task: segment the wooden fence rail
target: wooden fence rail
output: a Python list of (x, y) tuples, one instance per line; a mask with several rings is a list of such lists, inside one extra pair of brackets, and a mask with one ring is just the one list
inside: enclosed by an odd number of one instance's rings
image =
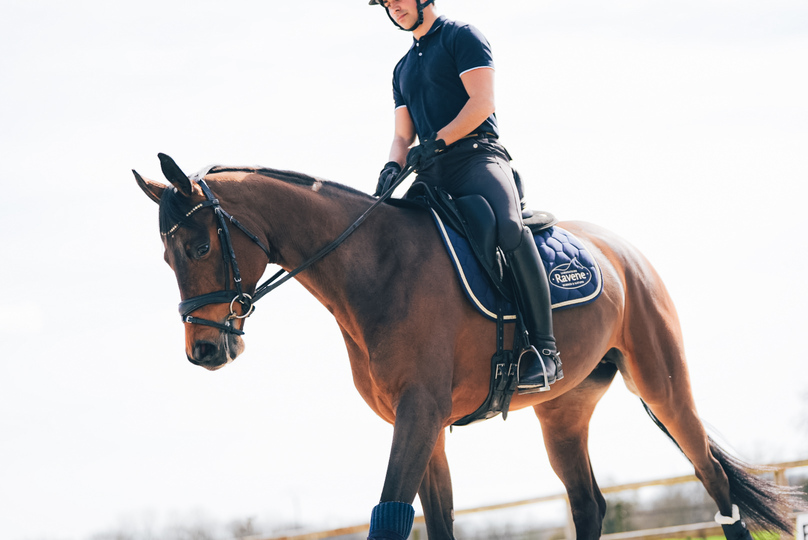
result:
[[(707, 522), (670, 527), (603, 535), (603, 540), (623, 540), (656, 539), (682, 537), (701, 538), (723, 534), (720, 526), (714, 522)], [(242, 540), (320, 540), (358, 534), (366, 533), (369, 527), (368, 523), (358, 525), (321, 531), (277, 536), (253, 536)], [(568, 501), (566, 494), (556, 494), (454, 511), (456, 516), (474, 514), (562, 500)], [(699, 481), (694, 474), (669, 478), (659, 479), (605, 487), (600, 488), (604, 494), (636, 490), (647, 487), (672, 485)], [(786, 485), (786, 470), (808, 466), (808, 459), (804, 460), (778, 463), (755, 469), (750, 472), (762, 474), (767, 473), (774, 474), (775, 482)], [(574, 531), (570, 518), (566, 530), (566, 539), (571, 540), (575, 538)], [(424, 516), (416, 516), (415, 524), (424, 524)]]

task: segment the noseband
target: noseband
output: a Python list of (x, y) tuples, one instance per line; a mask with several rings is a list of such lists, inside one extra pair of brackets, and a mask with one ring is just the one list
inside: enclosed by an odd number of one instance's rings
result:
[[(270, 251), (259, 238), (223, 209), (203, 178), (214, 166), (208, 167), (188, 178), (199, 185), (206, 200), (193, 207), (185, 216), (187, 218), (200, 209), (209, 207), (213, 209), (218, 223), (217, 231), (221, 246), (227, 282), (232, 271), (234, 288), (204, 294), (184, 300), (179, 304), (179, 311), (183, 322), (210, 326), (230, 334), (244, 335), (243, 331), (233, 327), (232, 321), (249, 317), (253, 313), (255, 302), (296, 275), (309, 267), (335, 249), (365, 220), (370, 213), (391, 196), (396, 187), (414, 170), (412, 166), (407, 165), (384, 193), (347, 229), (335, 240), (323, 248), (291, 272), (281, 269), (256, 289), (253, 295), (248, 294), (243, 291), (241, 278), (227, 223), (228, 221), (240, 230), (252, 241), (261, 248), (271, 262)], [(192, 316), (191, 313), (209, 304), (229, 304), (230, 313), (224, 323)], [(235, 313), (235, 303), (242, 305), (242, 314)], [(176, 224), (166, 235), (175, 231), (181, 224)]]

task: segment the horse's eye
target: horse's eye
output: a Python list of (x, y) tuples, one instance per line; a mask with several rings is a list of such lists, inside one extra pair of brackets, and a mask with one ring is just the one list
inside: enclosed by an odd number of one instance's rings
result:
[(195, 254), (196, 258), (201, 258), (209, 252), (210, 248), (210, 244), (208, 243), (204, 243), (197, 246)]

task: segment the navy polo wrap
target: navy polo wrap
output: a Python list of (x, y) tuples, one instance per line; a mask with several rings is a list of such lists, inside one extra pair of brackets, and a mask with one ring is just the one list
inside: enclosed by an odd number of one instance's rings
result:
[[(414, 124), (416, 132), (421, 140), (443, 128), (455, 119), (469, 98), (460, 76), (474, 69), (494, 67), (490, 44), (479, 30), (470, 25), (440, 16), (427, 33), (419, 40), (415, 40), (407, 53), (395, 67), (393, 81), (395, 108), (407, 107)], [(489, 133), (498, 138), (499, 133), (495, 115), (491, 114), (474, 132)]]

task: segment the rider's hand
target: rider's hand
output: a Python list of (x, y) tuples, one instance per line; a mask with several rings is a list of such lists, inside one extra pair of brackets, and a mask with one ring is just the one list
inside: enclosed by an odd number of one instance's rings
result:
[(376, 197), (381, 196), (392, 184), (402, 169), (398, 163), (394, 161), (387, 162), (382, 170), (381, 170), (374, 195)]
[(446, 150), (446, 143), (441, 139), (437, 139), (437, 133), (433, 133), (418, 145), (410, 149), (407, 156), (407, 165), (411, 166), (416, 170), (421, 169), (428, 165), (430, 161)]

